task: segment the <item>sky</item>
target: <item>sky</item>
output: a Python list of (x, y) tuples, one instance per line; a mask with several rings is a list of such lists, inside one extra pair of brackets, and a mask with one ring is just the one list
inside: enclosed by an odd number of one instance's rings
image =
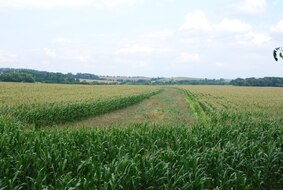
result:
[(219, 0), (215, 1), (199, 0), (80, 0), (0, 0), (0, 68), (25, 68), (55, 72), (72, 73), (82, 72), (103, 75), (130, 76), (165, 77), (178, 77), (225, 78), (230, 79), (237, 78), (274, 76), (283, 77), (283, 60), (275, 61), (272, 54), (274, 48), (283, 46), (283, 23), (282, 0)]

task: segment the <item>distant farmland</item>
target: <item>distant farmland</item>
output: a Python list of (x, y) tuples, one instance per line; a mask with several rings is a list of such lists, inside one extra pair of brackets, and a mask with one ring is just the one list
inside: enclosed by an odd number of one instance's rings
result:
[[(263, 88), (220, 86), (170, 86), (90, 85), (70, 85), (10, 83), (0, 83), (0, 189), (215, 189), (283, 189), (283, 88)], [(106, 119), (112, 120), (111, 124)]]

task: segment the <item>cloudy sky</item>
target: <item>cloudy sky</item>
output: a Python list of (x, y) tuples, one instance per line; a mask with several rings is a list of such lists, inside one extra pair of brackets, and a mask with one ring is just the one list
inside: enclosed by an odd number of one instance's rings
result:
[(182, 76), (193, 77), (220, 78), (283, 76), (283, 60), (276, 62), (271, 55), (274, 47), (283, 46), (283, 25), (282, 0), (220, 0), (214, 1), (200, 0), (196, 1), (190, 0), (0, 0), (0, 67), (26, 68), (67, 73), (85, 72), (103, 75), (116, 75), (160, 77)]

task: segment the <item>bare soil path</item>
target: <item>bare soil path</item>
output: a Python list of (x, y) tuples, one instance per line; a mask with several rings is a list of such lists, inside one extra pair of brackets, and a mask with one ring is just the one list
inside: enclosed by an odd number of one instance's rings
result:
[(133, 124), (144, 123), (174, 125), (178, 124), (183, 125), (190, 123), (191, 117), (189, 111), (188, 105), (182, 92), (174, 88), (166, 88), (160, 93), (135, 105), (119, 110), (99, 116), (91, 118), (78, 122), (67, 125), (73, 127), (79, 127), (83, 126), (88, 127), (96, 127), (117, 126), (121, 125), (122, 126)]

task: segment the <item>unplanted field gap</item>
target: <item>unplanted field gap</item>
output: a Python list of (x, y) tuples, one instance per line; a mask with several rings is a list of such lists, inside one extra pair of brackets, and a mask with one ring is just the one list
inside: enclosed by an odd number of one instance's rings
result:
[(147, 99), (139, 103), (122, 109), (99, 116), (94, 117), (81, 121), (64, 125), (68, 127), (95, 127), (118, 126), (125, 126), (133, 124), (148, 123), (152, 124), (177, 125), (188, 125), (192, 120), (187, 102), (183, 93), (177, 89), (173, 88), (165, 88), (162, 92)]

